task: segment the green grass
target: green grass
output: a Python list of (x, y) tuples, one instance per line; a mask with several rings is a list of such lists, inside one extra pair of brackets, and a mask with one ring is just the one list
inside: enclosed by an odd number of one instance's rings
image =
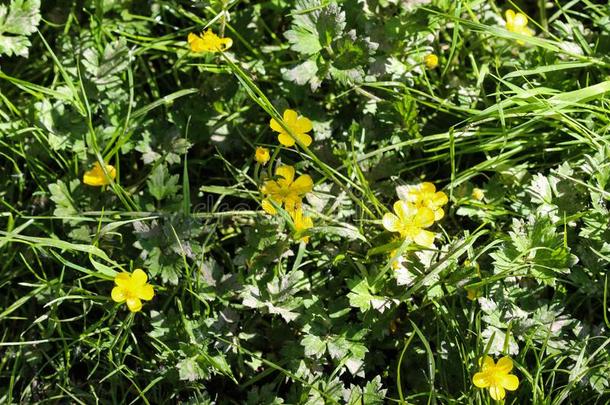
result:
[[(13, 0), (0, 7), (0, 357), (0, 403), (114, 403), (493, 404), (488, 391), (473, 386), (481, 356), (511, 356), (521, 385), (506, 395), (505, 404), (604, 404), (610, 401), (610, 344), (608, 306), (610, 247), (609, 37), (610, 7), (592, 2), (501, 2), (436, 0), (412, 8), (407, 1), (228, 1), (193, 2), (180, 0), (74, 2)], [(417, 246), (384, 229), (382, 219), (399, 197), (396, 187), (430, 181), (449, 198), (444, 217), (427, 229), (437, 234), (433, 247)], [(294, 218), (283, 209), (273, 217), (261, 210), (261, 185), (286, 163), (313, 178), (314, 189), (302, 202), (315, 227), (296, 233)], [(156, 293), (136, 314), (110, 299), (116, 273), (144, 268)], [(290, 107), (314, 122), (312, 145), (281, 146), (268, 123), (272, 118), (291, 131), (281, 114)], [(233, 39), (234, 46), (225, 53), (194, 54), (187, 46), (187, 34), (209, 29)], [(108, 186), (91, 187), (81, 181), (94, 162), (110, 162), (118, 175)], [(530, 37), (506, 31), (502, 18), (507, 8), (525, 11), (536, 34)], [(269, 147), (273, 159), (265, 167), (253, 161), (256, 146)], [(426, 69), (422, 58), (431, 52), (439, 55), (439, 67)], [(484, 191), (484, 199), (473, 198), (474, 187)], [(467, 290), (477, 290), (478, 299), (467, 299)]]

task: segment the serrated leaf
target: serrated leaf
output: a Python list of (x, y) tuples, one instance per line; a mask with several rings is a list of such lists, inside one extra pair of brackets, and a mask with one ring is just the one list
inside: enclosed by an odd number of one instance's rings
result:
[(316, 358), (319, 358), (323, 356), (326, 350), (326, 343), (321, 339), (317, 336), (313, 335), (307, 335), (301, 340), (301, 344), (304, 348), (304, 351), (307, 356), (312, 356)]
[(5, 54), (9, 56), (16, 55), (26, 57), (28, 56), (28, 48), (31, 44), (27, 37), (35, 31), (41, 19), (40, 10), (40, 0), (12, 0), (10, 5), (0, 5), (0, 54)]
[(176, 194), (180, 187), (178, 184), (179, 182), (179, 175), (170, 175), (167, 168), (164, 164), (160, 164), (153, 169), (147, 181), (148, 188), (151, 195), (159, 201), (169, 196)]
[(203, 370), (199, 365), (196, 358), (187, 358), (182, 360), (175, 365), (178, 370), (180, 380), (191, 381), (195, 381), (202, 378), (206, 377), (206, 374)]
[(94, 83), (101, 89), (107, 89), (115, 86), (121, 83), (120, 73), (124, 71), (129, 66), (129, 50), (126, 45), (125, 39), (123, 38), (107, 44), (101, 54), (91, 47), (83, 52), (83, 58), (82, 62), (86, 70), (90, 75), (90, 80)]
[(353, 280), (349, 283), (353, 286), (351, 291), (348, 295), (350, 306), (359, 308), (361, 312), (365, 312), (372, 308), (382, 313), (388, 308), (397, 303), (397, 300), (375, 295), (371, 293), (369, 285), (366, 279), (359, 280), (361, 281)]
[(49, 190), (51, 194), (50, 199), (57, 205), (53, 213), (55, 216), (62, 217), (68, 217), (73, 216), (78, 213), (75, 202), (72, 197), (72, 194), (76, 188), (80, 184), (79, 180), (72, 180), (68, 185), (59, 179), (56, 183), (49, 184)]

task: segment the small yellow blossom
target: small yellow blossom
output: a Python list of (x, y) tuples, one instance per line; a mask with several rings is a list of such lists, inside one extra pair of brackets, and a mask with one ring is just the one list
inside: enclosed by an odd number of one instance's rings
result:
[[(391, 268), (394, 270), (397, 270), (401, 268), (402, 264), (402, 256), (398, 256), (397, 258), (393, 260), (391, 264)], [(398, 250), (392, 250), (389, 254), (390, 259), (391, 259), (396, 255), (397, 251)]]
[[(506, 29), (511, 32), (520, 34), (528, 36), (533, 36), (534, 31), (527, 27), (528, 22), (528, 18), (525, 14), (518, 12), (516, 13), (510, 9), (505, 12), (506, 24)], [(525, 42), (521, 40), (519, 40), (516, 42), (522, 46)]]
[(473, 199), (477, 200), (478, 201), (482, 201), (484, 197), (484, 192), (482, 189), (478, 188), (474, 188), (471, 195)]
[(153, 286), (147, 283), (147, 275), (142, 269), (136, 269), (132, 274), (125, 272), (117, 274), (114, 280), (116, 285), (111, 292), (111, 296), (114, 301), (118, 303), (126, 302), (128, 307), (131, 312), (137, 312), (141, 310), (142, 306), (141, 300), (149, 301), (153, 298), (154, 294)]
[(210, 29), (199, 35), (190, 32), (187, 40), (192, 52), (200, 53), (203, 52), (222, 52), (228, 50), (232, 46), (233, 42), (231, 38), (221, 38), (214, 33), (211, 29)]
[(435, 235), (431, 232), (423, 229), (432, 225), (434, 221), (435, 215), (431, 209), (426, 207), (417, 208), (416, 206), (405, 201), (399, 200), (393, 206), (395, 214), (390, 213), (386, 213), (383, 218), (383, 225), (388, 231), (400, 233), (401, 237), (409, 241), (413, 241), (419, 245), (429, 247), (433, 244)]
[(257, 147), (255, 153), (255, 159), (258, 163), (265, 166), (270, 159), (270, 153), (269, 149), (262, 147)]
[(108, 175), (107, 177), (98, 161), (96, 161), (93, 166), (92, 169), (85, 172), (83, 178), (83, 183), (92, 186), (104, 186), (110, 184), (110, 182), (116, 178), (116, 169), (112, 165), (106, 164), (105, 168)]
[(267, 197), (262, 202), (262, 208), (268, 213), (272, 215), (277, 214), (276, 210), (271, 202), (272, 201), (279, 205), (283, 205), (286, 211), (292, 215), (296, 209), (300, 208), (303, 196), (307, 193), (312, 191), (313, 187), (313, 181), (309, 175), (302, 175), (294, 180), (295, 170), (292, 166), (281, 166), (276, 169), (275, 175), (280, 178), (277, 180), (266, 180), (260, 191)]
[[(294, 224), (296, 232), (301, 232), (313, 227), (313, 222), (312, 218), (308, 216), (303, 216), (302, 208), (297, 208), (292, 217)], [(310, 242), (309, 241), (309, 236), (303, 236), (300, 240), (306, 243)]]
[(438, 65), (439, 60), (438, 56), (432, 53), (430, 53), (424, 57), (424, 62), (425, 66), (429, 69), (435, 69)]
[(477, 300), (482, 295), (480, 290), (476, 288), (466, 288), (467, 295), (467, 299), (473, 301)]
[(513, 367), (513, 361), (508, 357), (503, 357), (499, 359), (497, 365), (491, 357), (486, 356), (481, 362), (481, 371), (477, 373), (473, 376), (473, 382), (476, 387), (481, 388), (488, 388), (493, 399), (498, 401), (504, 399), (506, 394), (505, 390), (513, 391), (517, 389), (519, 385), (519, 381), (517, 376), (509, 374)]
[(437, 221), (444, 217), (444, 211), (441, 207), (448, 203), (448, 199), (445, 193), (440, 191), (437, 193), (434, 184), (428, 182), (424, 182), (417, 185), (411, 186), (406, 186), (406, 191), (405, 200), (413, 205), (417, 208), (426, 207), (430, 209), (434, 212), (434, 220)]
[[(311, 131), (313, 128), (311, 121), (307, 118), (303, 116), (298, 116), (297, 112), (290, 109), (284, 110), (283, 119), (285, 124), (292, 132), (297, 139), (306, 146), (312, 145), (312, 137), (307, 132)], [(295, 143), (295, 139), (274, 119), (270, 119), (270, 126), (273, 131), (279, 132), (278, 141), (283, 145), (289, 147), (293, 146)]]

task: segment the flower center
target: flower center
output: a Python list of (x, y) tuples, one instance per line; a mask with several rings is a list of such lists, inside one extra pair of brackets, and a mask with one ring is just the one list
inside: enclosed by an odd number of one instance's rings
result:
[(133, 299), (138, 298), (138, 297), (136, 289), (129, 287), (123, 289), (124, 294), (127, 300), (128, 299)]

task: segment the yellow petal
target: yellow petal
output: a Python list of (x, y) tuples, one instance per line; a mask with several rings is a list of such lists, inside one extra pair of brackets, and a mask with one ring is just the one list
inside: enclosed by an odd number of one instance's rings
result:
[(514, 18), (513, 23), (515, 27), (524, 27), (527, 25), (528, 21), (528, 20), (527, 16), (521, 13), (516, 13), (515, 17)]
[(128, 272), (123, 272), (116, 275), (114, 281), (117, 286), (126, 288), (130, 285), (131, 281), (131, 276)]
[(308, 229), (313, 227), (313, 220), (311, 217), (307, 216), (303, 217), (303, 223), (302, 225), (303, 229)]
[(513, 375), (506, 375), (502, 377), (500, 381), (503, 388), (510, 391), (513, 391), (517, 389), (519, 385), (519, 381), (517, 376)]
[(255, 151), (255, 160), (260, 164), (265, 165), (270, 159), (270, 153), (268, 149), (263, 147), (257, 147)]
[(221, 49), (219, 50), (223, 51), (227, 50), (232, 47), (233, 42), (231, 38), (223, 38), (219, 40), (220, 46), (221, 44)]
[(447, 195), (443, 192), (435, 192), (431, 200), (432, 200), (433, 205), (434, 205), (438, 207), (447, 204), (448, 200), (448, 199)]
[(476, 387), (481, 388), (485, 388), (489, 387), (490, 383), (489, 379), (488, 378), (488, 374), (484, 372), (477, 372), (473, 377), (473, 383)]
[(285, 122), (288, 126), (292, 128), (296, 126), (297, 119), (298, 115), (297, 112), (291, 109), (286, 109), (283, 114), (283, 118)]
[(480, 201), (484, 199), (485, 195), (483, 190), (479, 188), (474, 188), (471, 195), (474, 200)]
[(436, 189), (434, 184), (429, 182), (424, 182), (419, 185), (419, 190), (425, 193), (435, 193)]
[(505, 12), (505, 17), (506, 21), (512, 25), (515, 17), (515, 12), (512, 10), (510, 9)]
[(415, 204), (417, 204), (421, 198), (421, 194), (420, 192), (419, 185), (406, 185), (402, 186), (400, 186), (401, 191), (403, 189), (401, 198), (408, 202)]
[(108, 177), (104, 172), (99, 163), (100, 162), (95, 162), (91, 170), (85, 172), (83, 178), (83, 183), (92, 186), (102, 186), (110, 184), (111, 178), (113, 181), (116, 177), (116, 169), (111, 165), (106, 164), (105, 167)]
[(281, 126), (275, 119), (271, 119), (270, 121), (270, 125), (271, 129), (277, 132), (284, 132), (284, 130)]
[(148, 284), (145, 285), (137, 288), (137, 295), (139, 299), (149, 301), (147, 300), (151, 300), (154, 296), (154, 289), (152, 285)]
[(277, 213), (277, 211), (270, 201), (266, 199), (264, 199), (261, 204), (261, 208), (267, 213), (271, 215), (276, 215)]
[(191, 49), (191, 51), (196, 52), (204, 52), (205, 50), (205, 43), (201, 37), (193, 33), (189, 33), (187, 40), (188, 43)]
[(305, 133), (310, 132), (313, 128), (312, 123), (308, 118), (301, 116), (296, 121), (295, 128), (296, 132)]
[(290, 135), (284, 132), (282, 132), (278, 135), (278, 139), (279, 143), (287, 147), (292, 147), (296, 142), (294, 138)]
[(123, 288), (118, 286), (113, 288), (111, 292), (111, 296), (112, 300), (119, 303), (125, 301), (126, 297)]
[(130, 298), (126, 300), (126, 302), (128, 307), (131, 312), (136, 312), (140, 311), (142, 307), (142, 303), (140, 299), (138, 298)]
[(281, 189), (279, 185), (276, 181), (271, 180), (267, 180), (263, 185), (261, 189), (261, 193), (271, 195), (273, 196), (281, 193)]
[(288, 214), (294, 217), (295, 210), (296, 210), (301, 207), (301, 200), (298, 196), (294, 195), (290, 195), (292, 196), (287, 196), (284, 200), (284, 207)]
[(496, 368), (500, 373), (507, 374), (511, 371), (513, 367), (513, 363), (511, 359), (509, 357), (505, 356), (498, 360), (497, 365), (496, 363)]
[(134, 285), (139, 286), (146, 284), (146, 283), (148, 279), (146, 273), (141, 269), (136, 269), (132, 274), (131, 279)]
[(391, 213), (386, 213), (383, 217), (383, 218), (382, 222), (385, 229), (391, 232), (399, 232), (399, 231), (401, 227), (401, 222), (399, 218), (399, 217)]
[(311, 136), (307, 134), (302, 133), (298, 133), (297, 136), (300, 142), (304, 145), (308, 147), (310, 146), (313, 140)]
[(435, 234), (432, 232), (424, 230), (420, 230), (420, 232), (416, 234), (414, 238), (414, 242), (421, 246), (427, 247), (431, 247), (432, 246), (434, 242)]
[(485, 356), (485, 357), (479, 360), (479, 362), (483, 371), (485, 371), (495, 366), (495, 363), (492, 357), (488, 356)]
[(504, 399), (505, 397), (505, 391), (503, 387), (499, 385), (491, 385), (489, 388), (490, 394), (493, 399), (499, 401)]
[(418, 209), (416, 214), (413, 220), (413, 225), (419, 228), (426, 228), (432, 225), (435, 219), (435, 215), (433, 211), (429, 208), (425, 207), (422, 207)]
[(290, 185), (290, 189), (291, 193), (294, 193), (301, 196), (312, 191), (313, 187), (313, 181), (310, 176), (305, 174), (300, 176)]
[(403, 200), (399, 200), (394, 203), (393, 207), (394, 211), (398, 217), (403, 223), (406, 219), (410, 219), (416, 215), (418, 211), (416, 207)]
[(187, 37), (187, 42), (190, 44), (200, 39), (197, 35), (193, 33), (189, 33)]
[(294, 178), (295, 171), (294, 167), (285, 165), (286, 166), (281, 166), (277, 168), (275, 172), (276, 176), (282, 177), (289, 184), (293, 182)]
[(444, 217), (444, 211), (442, 208), (438, 208), (434, 210), (434, 220), (437, 221), (438, 221)]

